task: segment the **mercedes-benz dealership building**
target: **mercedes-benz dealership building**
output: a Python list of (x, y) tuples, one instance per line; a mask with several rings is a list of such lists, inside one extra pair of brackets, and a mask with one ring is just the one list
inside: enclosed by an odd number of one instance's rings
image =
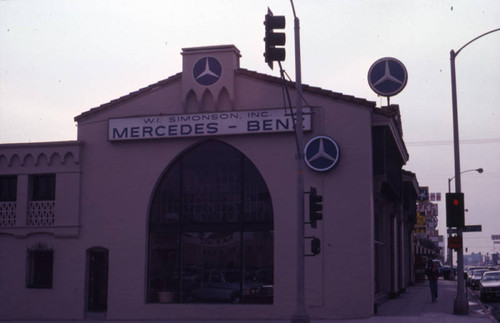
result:
[[(183, 49), (182, 72), (76, 116), (78, 135), (76, 141), (8, 144), (0, 144), (0, 318), (10, 320), (42, 319), (46, 320), (95, 318), (115, 320), (148, 320), (289, 319), (294, 312), (296, 302), (297, 168), (297, 146), (294, 133), (294, 107), (286, 103), (285, 87), (295, 97), (294, 83), (241, 68), (239, 51), (233, 44)], [(415, 174), (402, 169), (409, 157), (403, 139), (399, 107), (394, 105), (380, 108), (373, 102), (332, 91), (304, 85), (304, 135), (308, 150), (304, 170), (305, 192), (314, 187), (323, 198), (323, 217), (314, 228), (305, 223), (305, 236), (321, 240), (320, 254), (305, 257), (305, 295), (307, 310), (311, 318), (358, 318), (372, 316), (380, 302), (403, 291), (414, 280), (411, 231), (416, 217), (415, 200), (419, 190)], [(306, 237), (304, 255), (310, 255), (310, 239)], [(304, 194), (306, 209), (304, 222), (308, 221), (308, 195)]]

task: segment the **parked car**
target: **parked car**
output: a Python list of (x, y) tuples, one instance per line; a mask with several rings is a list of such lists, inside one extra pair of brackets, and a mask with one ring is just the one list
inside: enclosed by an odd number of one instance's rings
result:
[(479, 283), (480, 297), (481, 301), (487, 301), (488, 299), (495, 298), (500, 296), (500, 271), (489, 271), (484, 273)]
[(471, 266), (466, 269), (468, 270), (464, 270), (464, 278), (466, 281), (466, 285), (469, 286), (470, 286), (470, 282), (472, 277), (472, 273), (474, 270), (485, 269), (487, 268), (483, 266)]
[(257, 288), (253, 288), (249, 290), (247, 290), (247, 295), (244, 296), (245, 302), (246, 303), (273, 303), (273, 285), (269, 284), (265, 285), (262, 285)]
[[(447, 265), (445, 265), (443, 266), (438, 268), (439, 270), (439, 275), (445, 279), (450, 279), (451, 269), (451, 267)], [(453, 267), (453, 272), (454, 276), (456, 276), (457, 268), (455, 267)]]
[(473, 270), (471, 273), (469, 284), (471, 289), (479, 289), (479, 283), (484, 273), (489, 271), (489, 269), (475, 269), (477, 270)]
[(228, 302), (237, 304), (243, 302), (272, 302), (273, 285), (264, 284), (254, 280), (246, 281), (242, 287), (240, 284), (242, 278), (241, 271), (234, 269), (225, 269), (221, 270), (213, 269), (204, 273), (203, 278), (200, 282), (189, 291), (189, 298), (193, 297), (193, 300), (201, 300), (209, 302)]

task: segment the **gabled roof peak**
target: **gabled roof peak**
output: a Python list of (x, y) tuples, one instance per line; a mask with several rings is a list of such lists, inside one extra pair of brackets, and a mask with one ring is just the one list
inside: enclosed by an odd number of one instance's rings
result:
[[(241, 54), (237, 47), (233, 45), (208, 46), (183, 48), (181, 53), (183, 57), (182, 72), (111, 101), (83, 113), (75, 117), (75, 121), (79, 122), (133, 98), (150, 93), (164, 87), (169, 86), (176, 82), (180, 82), (181, 88), (180, 99), (183, 104), (183, 109), (185, 113), (197, 111), (211, 111), (213, 104), (220, 108), (222, 104), (218, 101), (221, 97), (225, 105), (224, 109), (229, 111), (233, 108), (236, 92), (236, 76), (243, 75), (257, 80), (282, 85), (283, 81), (281, 78), (243, 69), (239, 65)], [(375, 108), (375, 102), (360, 98), (303, 84), (303, 91), (309, 93), (326, 97), (336, 100), (347, 102), (370, 108)], [(294, 82), (288, 81), (284, 83), (291, 88), (296, 87)], [(214, 98), (209, 102), (215, 102), (211, 104), (205, 102), (207, 97)]]

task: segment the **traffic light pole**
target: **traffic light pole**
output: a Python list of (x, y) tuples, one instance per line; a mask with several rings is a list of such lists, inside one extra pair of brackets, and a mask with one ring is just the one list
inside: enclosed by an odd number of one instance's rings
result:
[[(296, 200), (297, 204), (296, 231), (296, 257), (297, 261), (296, 272), (296, 301), (294, 313), (291, 317), (291, 323), (308, 323), (310, 322), (305, 303), (305, 230), (304, 225), (305, 221), (304, 190), (304, 146), (303, 123), (302, 100), (301, 66), (300, 55), (300, 22), (296, 15), (293, 0), (291, 2), (294, 18), (295, 48), (296, 88), (296, 101), (295, 114), (291, 117), (295, 119), (295, 133), (297, 148), (297, 193)], [(281, 29), (285, 27), (285, 16), (274, 16), (268, 7), (268, 13), (265, 17), (266, 34), (264, 39), (265, 43), (265, 61), (272, 70), (274, 61), (280, 62), (284, 60), (286, 55), (285, 50), (282, 46), (285, 45), (286, 34), (274, 32), (274, 29)], [(315, 244), (315, 250), (320, 249), (320, 245), (316, 246), (316, 240), (314, 240)], [(283, 72), (280, 64), (281, 74)]]
[(296, 16), (292, 0), (292, 7), (294, 15), (295, 60), (296, 84), (296, 116), (295, 128), (298, 151), (297, 152), (297, 218), (296, 224), (297, 228), (296, 245), (297, 270), (296, 295), (296, 304), (295, 311), (291, 319), (291, 323), (309, 323), (309, 317), (305, 303), (305, 263), (304, 252), (305, 248), (304, 231), (304, 216), (305, 212), (304, 201), (304, 155), (303, 151), (304, 143), (303, 126), (302, 103), (301, 63), (300, 56), (300, 21)]

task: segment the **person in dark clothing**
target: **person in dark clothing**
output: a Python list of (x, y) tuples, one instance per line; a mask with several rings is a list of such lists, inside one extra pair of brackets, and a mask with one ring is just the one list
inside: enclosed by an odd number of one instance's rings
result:
[(432, 302), (436, 302), (438, 297), (438, 285), (439, 271), (437, 267), (437, 262), (431, 261), (429, 261), (428, 267), (426, 271), (426, 274), (428, 278), (429, 282), (430, 289)]

